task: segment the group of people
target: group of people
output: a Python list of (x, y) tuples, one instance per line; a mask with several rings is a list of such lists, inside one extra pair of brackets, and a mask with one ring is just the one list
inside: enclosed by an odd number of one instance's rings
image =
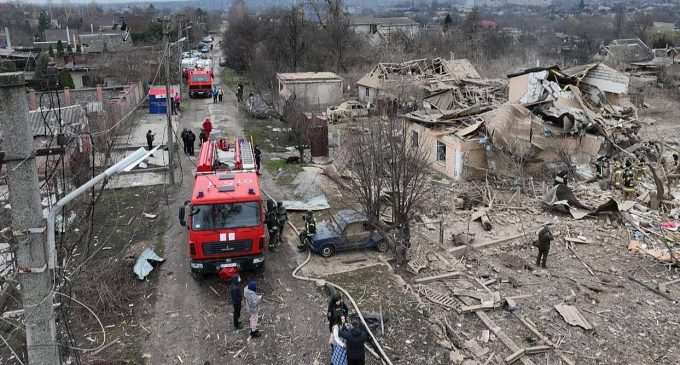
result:
[(224, 91), (223, 91), (222, 87), (214, 87), (212, 91), (213, 103), (217, 103), (219, 101), (220, 103), (223, 102)]
[(240, 316), (242, 303), (245, 297), (246, 309), (248, 315), (250, 331), (250, 336), (254, 338), (261, 336), (257, 328), (258, 318), (258, 308), (263, 296), (257, 294), (257, 286), (255, 280), (252, 280), (241, 290), (241, 281), (240, 276), (236, 276), (232, 281), (229, 291), (233, 307), (233, 325), (235, 329), (241, 329)]
[(329, 322), (330, 337), (329, 342), (331, 352), (330, 361), (331, 365), (365, 365), (365, 351), (364, 344), (368, 340), (368, 336), (362, 324), (358, 319), (354, 319), (351, 324), (347, 321), (348, 315), (348, 309), (346, 305), (342, 300), (340, 294), (335, 294), (329, 303), (327, 315)]
[(196, 134), (195, 136), (194, 132), (187, 128), (184, 128), (184, 129), (181, 134), (181, 136), (183, 143), (183, 149), (185, 154), (190, 156), (194, 156), (194, 145), (196, 138)]

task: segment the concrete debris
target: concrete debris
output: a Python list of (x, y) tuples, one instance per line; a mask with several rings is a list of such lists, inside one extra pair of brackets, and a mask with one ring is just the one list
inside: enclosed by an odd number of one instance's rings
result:
[(133, 271), (137, 276), (139, 280), (144, 280), (153, 270), (155, 264), (156, 266), (165, 261), (165, 259), (157, 255), (152, 248), (146, 248), (138, 257), (134, 266)]
[(325, 210), (331, 208), (325, 195), (318, 195), (320, 196), (313, 197), (304, 201), (283, 201), (283, 206), (289, 211), (314, 211)]
[(585, 318), (575, 306), (569, 305), (559, 304), (554, 306), (554, 307), (567, 323), (573, 326), (578, 326), (584, 328), (582, 329), (591, 330), (594, 328), (592, 326)]

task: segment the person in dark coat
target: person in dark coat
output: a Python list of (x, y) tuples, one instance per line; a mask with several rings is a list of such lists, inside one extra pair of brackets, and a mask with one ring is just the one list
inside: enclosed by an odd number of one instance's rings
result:
[(231, 300), (233, 307), (233, 325), (235, 329), (239, 329), (241, 325), (240, 324), (240, 318), (241, 306), (243, 297), (242, 292), (240, 285), (241, 280), (239, 276), (236, 276), (232, 281), (230, 288), (230, 294)]
[(361, 323), (355, 319), (352, 323), (352, 329), (344, 328), (341, 330), (339, 335), (346, 343), (348, 365), (365, 365), (365, 354), (364, 343), (368, 340), (368, 336)]
[(199, 133), (199, 137), (200, 145), (201, 145), (207, 141), (208, 139), (208, 138), (204, 130), (201, 130), (200, 135)]
[(150, 130), (148, 130), (148, 132), (146, 134), (146, 139), (149, 151), (153, 149), (153, 142), (155, 138), (155, 137), (154, 133)]
[(331, 332), (333, 326), (339, 319), (341, 315), (348, 316), (348, 308), (344, 302), (343, 302), (341, 297), (339, 293), (335, 293), (328, 305), (327, 318), (329, 322), (329, 332)]
[(181, 138), (183, 143), (183, 150), (185, 154), (188, 154), (188, 129), (186, 128), (184, 128), (181, 134)]
[(538, 232), (538, 238), (537, 247), (539, 251), (536, 260), (536, 266), (538, 267), (539, 265), (544, 268), (546, 268), (546, 263), (550, 248), (550, 244), (553, 239), (553, 236), (547, 224)]
[(257, 147), (259, 146), (255, 145), (254, 150), (254, 155), (256, 166), (256, 171), (259, 175), (260, 170), (261, 158), (262, 151)]
[(196, 136), (193, 131), (189, 130), (187, 130), (187, 134), (188, 150), (190, 152), (188, 152), (190, 156), (194, 156), (194, 147)]

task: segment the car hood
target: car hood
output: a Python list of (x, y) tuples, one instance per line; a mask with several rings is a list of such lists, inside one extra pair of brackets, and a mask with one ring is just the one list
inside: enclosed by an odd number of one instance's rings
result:
[(316, 227), (316, 233), (312, 237), (313, 242), (319, 241), (323, 241), (335, 238), (339, 236), (339, 230), (335, 224), (331, 222), (326, 221), (318, 223)]

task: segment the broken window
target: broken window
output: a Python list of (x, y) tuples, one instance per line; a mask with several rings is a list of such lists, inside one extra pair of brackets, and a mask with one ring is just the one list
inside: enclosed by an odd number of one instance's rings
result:
[(412, 131), (411, 138), (411, 143), (412, 147), (418, 147), (419, 143), (419, 136), (417, 131)]
[(446, 146), (443, 142), (439, 141), (437, 141), (437, 161), (440, 161), (445, 162), (446, 160)]

